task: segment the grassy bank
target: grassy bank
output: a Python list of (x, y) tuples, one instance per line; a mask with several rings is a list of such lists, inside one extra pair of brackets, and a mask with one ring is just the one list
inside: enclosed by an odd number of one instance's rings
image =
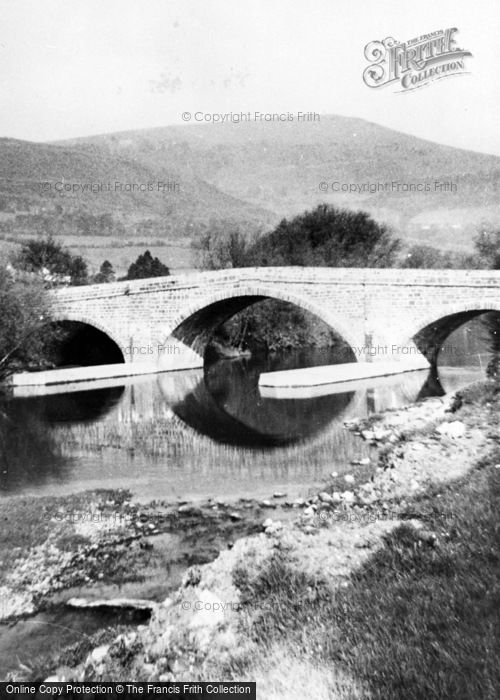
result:
[[(498, 427), (499, 393), (490, 385), (487, 390), (474, 389), (464, 395), (462, 409), (455, 414), (470, 423), (482, 420), (493, 444), (487, 456), (479, 460), (468, 475), (447, 484), (434, 484), (418, 497), (407, 499), (399, 514), (425, 524), (424, 531), (404, 523), (385, 536), (383, 547), (351, 574), (347, 585), (333, 588), (328, 577), (304, 574), (286, 551), (278, 550), (255, 579), (244, 569), (237, 573), (237, 584), (242, 592), (243, 604), (266, 612), (243, 619), (243, 636), (253, 640), (273, 658), (278, 648), (285, 659), (301, 659), (296, 674), (302, 673), (304, 662), (322, 669), (321, 682), (332, 697), (351, 698), (409, 699), (432, 698), (492, 699), (500, 697), (500, 670), (497, 659), (500, 648), (500, 543), (498, 517), (500, 506), (500, 444)], [(255, 657), (245, 657), (226, 669), (235, 677), (254, 675), (257, 668), (266, 673), (261, 650)], [(292, 690), (299, 680), (290, 664), (287, 683)], [(453, 443), (444, 447), (453, 454)]]
[[(498, 521), (500, 500), (500, 449), (465, 479), (430, 493), (410, 504), (413, 510), (425, 516), (427, 527), (440, 535), (435, 547), (419, 540), (412, 526), (403, 525), (387, 536), (383, 549), (352, 575), (348, 587), (333, 591), (327, 580), (297, 572), (293, 561), (278, 551), (255, 581), (237, 580), (245, 602), (257, 608), (264, 604), (274, 612), (259, 615), (247, 624), (244, 634), (270, 649), (278, 645), (286, 649), (286, 656), (309, 658), (311, 663), (341, 671), (361, 683), (370, 698), (498, 698), (500, 693), (500, 672), (498, 664), (500, 617), (500, 567)], [(255, 660), (247, 659), (230, 670), (235, 677), (246, 675)], [(353, 697), (366, 697), (352, 686)]]

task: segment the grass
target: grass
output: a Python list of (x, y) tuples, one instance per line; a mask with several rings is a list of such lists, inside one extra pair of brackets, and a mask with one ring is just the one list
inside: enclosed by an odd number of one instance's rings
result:
[[(439, 535), (437, 546), (431, 546), (419, 540), (413, 527), (404, 524), (387, 536), (383, 547), (352, 575), (347, 586), (334, 590), (326, 580), (297, 571), (287, 554), (279, 550), (257, 578), (249, 577), (243, 568), (235, 572), (235, 582), (254, 611), (261, 603), (266, 612), (246, 619), (244, 633), (271, 657), (275, 648), (281, 648), (284, 656), (323, 670), (323, 681), (330, 679), (329, 689), (321, 697), (392, 699), (492, 699), (500, 697), (500, 666), (497, 661), (500, 650), (500, 543), (498, 517), (500, 504), (500, 450), (499, 444), (488, 456), (466, 478), (446, 486), (433, 487), (423, 496), (408, 503), (409, 512), (421, 515), (429, 528)], [(262, 662), (244, 654), (228, 671), (236, 677), (252, 675)], [(286, 684), (292, 689), (297, 679), (292, 666)], [(494, 399), (491, 391), (482, 401)]]

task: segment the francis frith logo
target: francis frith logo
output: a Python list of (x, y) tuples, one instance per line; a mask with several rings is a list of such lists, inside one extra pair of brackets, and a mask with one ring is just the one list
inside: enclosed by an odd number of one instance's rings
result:
[(473, 56), (470, 52), (457, 47), (454, 36), (459, 29), (450, 28), (422, 35), (402, 43), (391, 37), (378, 41), (373, 41), (365, 46), (364, 54), (370, 65), (363, 71), (363, 80), (368, 87), (377, 88), (392, 84), (398, 85), (402, 92), (422, 87), (432, 81), (460, 74), (466, 73), (465, 58)]

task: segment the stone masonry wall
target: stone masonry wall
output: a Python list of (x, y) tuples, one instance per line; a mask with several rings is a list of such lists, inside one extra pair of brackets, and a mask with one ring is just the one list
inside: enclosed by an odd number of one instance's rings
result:
[[(294, 303), (316, 314), (341, 334), (354, 349), (359, 360), (389, 359), (378, 353), (362, 352), (366, 347), (415, 347), (411, 339), (424, 327), (439, 322), (445, 317), (465, 311), (485, 310), (500, 310), (500, 272), (488, 271), (316, 268), (287, 267), (283, 268), (246, 268), (60, 289), (53, 292), (54, 312), (56, 318), (86, 322), (104, 331), (122, 348), (152, 348), (153, 352), (124, 353), (126, 361), (158, 363), (160, 368), (190, 366), (196, 366), (196, 357), (191, 350), (171, 336), (174, 330), (195, 313), (211, 305), (235, 297), (273, 297)], [(392, 359), (398, 360), (402, 352), (391, 352)]]

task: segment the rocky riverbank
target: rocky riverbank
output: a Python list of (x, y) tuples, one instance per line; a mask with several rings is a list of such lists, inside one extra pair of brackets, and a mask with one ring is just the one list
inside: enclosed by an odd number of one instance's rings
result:
[[(458, 690), (461, 676), (453, 665), (478, 654), (477, 663), (494, 663), (485, 628), (473, 629), (483, 618), (476, 610), (473, 624), (456, 606), (470, 583), (488, 597), (490, 569), (499, 563), (487, 549), (490, 520), (485, 481), (500, 476), (498, 413), (500, 401), (496, 385), (489, 383), (448, 396), (345, 425), (376, 448), (375, 457), (353, 464), (347, 475), (334, 474), (317, 495), (290, 503), (279, 494), (263, 503), (205, 504), (201, 508), (207, 540), (221, 553), (209, 563), (196, 562), (184, 572), (180, 586), (155, 601), (149, 623), (122, 632), (73, 657), (71, 665), (64, 656), (46, 666), (47, 675), (66, 680), (162, 680), (228, 678), (257, 680), (261, 698), (302, 698), (314, 680), (316, 698), (402, 697), (396, 687), (406, 688), (406, 697), (449, 697), (450, 687)], [(146, 543), (157, 524), (141, 520), (140, 508), (131, 504), (127, 494), (112, 497), (102, 495), (100, 509), (118, 508), (129, 518), (120, 533), (101, 532), (100, 543), (110, 538), (110, 548), (126, 546), (125, 541)], [(193, 516), (191, 504), (174, 506), (183, 530)], [(476, 572), (478, 555), (485, 558), (480, 581), (467, 570), (465, 562)], [(69, 559), (64, 559), (56, 581), (75, 570)], [(477, 547), (471, 550), (478, 518), (481, 522)], [(15, 589), (20, 579), (7, 577), (3, 584)], [(165, 506), (165, 516), (171, 525), (173, 505)], [(81, 563), (75, 569), (89, 573), (88, 565)], [(91, 570), (106, 576), (107, 566)], [(33, 605), (38, 591), (28, 590)], [(90, 534), (77, 529), (75, 533), (87, 538)], [(96, 551), (111, 552), (98, 543)], [(442, 685), (441, 696), (432, 683)]]

